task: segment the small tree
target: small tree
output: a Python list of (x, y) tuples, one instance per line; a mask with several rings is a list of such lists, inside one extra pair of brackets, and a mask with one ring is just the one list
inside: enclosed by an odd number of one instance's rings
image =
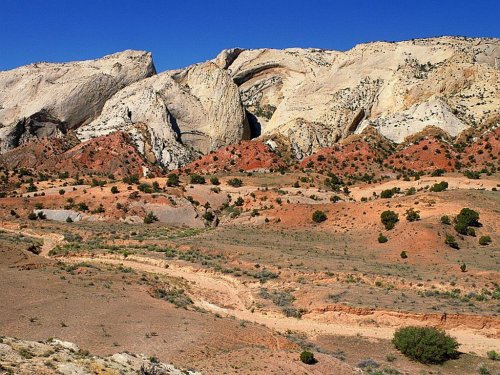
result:
[(462, 272), (466, 272), (467, 268), (466, 264), (464, 263), (463, 262), (460, 266), (461, 273)]
[(235, 206), (243, 206), (244, 202), (244, 199), (242, 197), (238, 197), (235, 202), (235, 204), (234, 202)]
[(434, 184), (430, 189), (431, 192), (441, 192), (447, 189), (449, 185), (448, 186), (448, 182), (444, 181), (442, 181), (442, 182)]
[(447, 215), (443, 215), (441, 218), (441, 223), (447, 225), (451, 225), (451, 220), (449, 216)]
[(399, 217), (398, 214), (393, 211), (389, 210), (382, 212), (381, 217), (381, 221), (384, 225), (387, 230), (390, 230), (394, 228), (395, 224), (399, 221)]
[(408, 257), (408, 256), (406, 251), (403, 251), (400, 253), (400, 257), (403, 259), (407, 259)]
[(233, 178), (233, 179), (228, 180), (228, 184), (233, 187), (239, 187), (243, 186), (243, 182), (242, 180), (237, 178)]
[(174, 173), (170, 173), (167, 178), (167, 183), (166, 183), (168, 187), (175, 187), (179, 186), (180, 182), (179, 177), (178, 175)]
[(203, 176), (196, 174), (194, 174), (190, 176), (190, 183), (193, 184), (205, 184), (205, 178)]
[(327, 215), (322, 211), (316, 210), (312, 215), (312, 220), (317, 223), (319, 223), (327, 220)]
[(459, 223), (463, 223), (468, 226), (479, 227), (482, 225), (479, 222), (479, 213), (471, 209), (467, 208), (463, 208), (457, 216), (456, 218), (456, 222)]
[(380, 233), (378, 238), (378, 242), (381, 243), (386, 243), (388, 240), (388, 238), (381, 233)]
[(300, 357), (301, 362), (302, 362), (309, 365), (315, 364), (317, 361), (315, 358), (313, 353), (309, 351), (305, 350), (301, 352)]
[(219, 179), (215, 176), (211, 177), (210, 181), (212, 185), (216, 185), (214, 186), (220, 185), (220, 183)]
[(111, 189), (111, 193), (114, 194), (118, 194), (119, 192), (118, 188), (116, 186), (112, 186)]
[(411, 208), (407, 210), (405, 216), (406, 214), (406, 219), (410, 222), (412, 222), (416, 221), (420, 219), (419, 211), (415, 211), (413, 208)]
[(430, 327), (410, 327), (399, 328), (394, 334), (393, 343), (398, 350), (406, 356), (422, 363), (434, 363), (439, 364), (458, 355), (457, 349), (459, 345), (455, 339), (447, 335), (444, 331)]
[(459, 246), (454, 236), (449, 234), (446, 234), (445, 240), (445, 244), (446, 244), (451, 247), (455, 249), (459, 249)]
[(156, 221), (158, 221), (158, 217), (152, 212), (149, 212), (144, 218), (144, 223), (146, 224), (150, 224)]
[(36, 213), (34, 212), (30, 212), (28, 215), (28, 219), (31, 220), (36, 220), (38, 217)]
[(486, 235), (487, 236), (481, 236), (479, 239), (479, 243), (481, 246), (485, 246), (491, 243), (492, 242), (491, 237)]

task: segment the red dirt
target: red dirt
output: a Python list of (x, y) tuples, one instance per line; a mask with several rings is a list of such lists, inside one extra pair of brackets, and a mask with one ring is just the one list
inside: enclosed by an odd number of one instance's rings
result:
[(34, 169), (38, 172), (52, 173), (67, 172), (71, 175), (82, 174), (91, 174), (104, 175), (113, 174), (118, 178), (128, 175), (135, 174), (139, 176), (143, 176), (143, 166), (154, 172), (158, 172), (158, 168), (151, 165), (140, 155), (126, 134), (122, 132), (116, 132), (109, 135), (96, 138), (72, 147), (69, 141), (65, 139), (45, 139), (25, 144), (0, 156), (0, 164), (10, 169), (19, 168)]
[(240, 143), (222, 148), (186, 165), (182, 170), (192, 170), (198, 173), (234, 172), (243, 171), (279, 169), (287, 166), (280, 158), (280, 157), (271, 150), (270, 147), (258, 141), (242, 141)]

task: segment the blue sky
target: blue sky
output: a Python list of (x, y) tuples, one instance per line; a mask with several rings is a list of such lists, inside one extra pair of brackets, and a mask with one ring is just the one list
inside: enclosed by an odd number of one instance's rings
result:
[(313, 47), (329, 49), (346, 50), (359, 43), (380, 40), (394, 41), (422, 37), (451, 35), (500, 37), (500, 0), (468, 0), (357, 0), (330, 1), (324, 0), (283, 1), (263, 0), (232, 1), (214, 0), (197, 1), (185, 0), (170, 1), (130, 0), (113, 1), (109, 0), (0, 0), (0, 71), (37, 61), (57, 62), (95, 58), (126, 49), (151, 50), (158, 71), (182, 67), (214, 57), (220, 50), (237, 46), (247, 48), (272, 47), (276, 48), (295, 47)]

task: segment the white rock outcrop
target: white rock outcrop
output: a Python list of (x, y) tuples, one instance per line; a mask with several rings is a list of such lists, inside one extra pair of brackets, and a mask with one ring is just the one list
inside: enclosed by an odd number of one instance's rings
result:
[(93, 60), (65, 63), (37, 63), (6, 71), (0, 71), (0, 152), (10, 149), (35, 138), (61, 136), (69, 130), (88, 123), (99, 114), (106, 101), (119, 90), (132, 83), (150, 76), (156, 73), (150, 52), (128, 50)]
[(359, 45), (346, 52), (327, 51), (314, 49), (256, 50), (225, 50), (213, 61), (228, 70), (240, 90), (242, 100), (249, 113), (252, 127), (265, 136), (278, 133), (288, 136), (297, 157), (303, 157), (369, 125), (376, 127), (381, 134), (397, 142), (401, 142), (408, 136), (420, 131), (428, 125), (437, 126), (454, 136), (470, 126), (475, 126), (494, 121), (500, 114), (500, 90), (499, 83), (500, 39), (482, 39), (444, 37), (406, 41), (395, 43), (379, 42)]
[(100, 116), (90, 123), (77, 129), (77, 135), (82, 141), (119, 130), (129, 133), (141, 152), (152, 162), (158, 162), (170, 168), (174, 168), (191, 160), (196, 156), (218, 148), (250, 137), (250, 132), (237, 87), (225, 70), (213, 63), (209, 62), (203, 64), (195, 65), (182, 70), (168, 71), (133, 84), (115, 94), (105, 105)]

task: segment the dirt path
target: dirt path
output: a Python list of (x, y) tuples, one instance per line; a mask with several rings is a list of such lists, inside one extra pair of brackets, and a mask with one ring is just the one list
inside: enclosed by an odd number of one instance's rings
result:
[[(399, 326), (419, 323), (401, 314), (392, 316), (390, 325), (380, 325), (369, 321), (371, 316), (364, 323), (358, 315), (343, 311), (335, 314), (327, 313), (317, 313), (309, 314), (301, 319), (289, 318), (271, 311), (263, 311), (256, 309), (254, 297), (261, 285), (257, 283), (244, 283), (233, 277), (191, 267), (180, 266), (168, 261), (151, 259), (146, 257), (131, 255), (124, 259), (121, 255), (104, 254), (106, 255), (58, 257), (58, 260), (69, 263), (89, 262), (129, 267), (137, 271), (157, 274), (186, 280), (191, 285), (188, 292), (196, 306), (216, 314), (231, 316), (238, 319), (260, 324), (280, 332), (295, 332), (304, 333), (309, 336), (326, 335), (362, 336), (367, 338), (384, 339), (391, 339), (395, 330)], [(500, 327), (493, 327), (485, 330), (475, 329), (461, 326), (447, 330), (461, 343), (461, 350), (465, 352), (473, 352), (484, 356), (487, 351), (500, 347), (500, 339), (498, 334)], [(25, 235), (44, 240), (41, 255), (48, 256), (49, 251), (64, 240), (63, 236), (52, 233), (39, 233), (26, 229), (13, 228), (0, 224), (0, 229), (8, 232)], [(419, 314), (407, 314), (414, 317)]]
[[(80, 257), (60, 258), (60, 260), (73, 263), (84, 262), (91, 262), (126, 266), (138, 271), (166, 275), (171, 277), (182, 278), (191, 284), (190, 296), (197, 306), (213, 313), (230, 316), (255, 323), (261, 324), (283, 333), (289, 331), (304, 333), (310, 336), (323, 335), (336, 335), (353, 336), (360, 335), (367, 338), (386, 339), (391, 339), (395, 330), (399, 326), (419, 323), (415, 321), (408, 322), (403, 313), (400, 317), (394, 316), (390, 326), (364, 325), (356, 322), (356, 314), (342, 313), (326, 321), (324, 314), (316, 314), (300, 319), (290, 318), (268, 311), (252, 310), (254, 300), (253, 293), (259, 288), (258, 283), (247, 285), (231, 277), (189, 267), (182, 267), (174, 265), (165, 261), (136, 256), (129, 256), (125, 259), (115, 255), (106, 255), (95, 257)], [(461, 343), (461, 350), (465, 352), (474, 352), (484, 356), (487, 351), (500, 346), (500, 340), (496, 329), (489, 332), (462, 327), (447, 330)], [(490, 333), (493, 337), (487, 337), (484, 333)]]
[(38, 255), (44, 256), (48, 256), (49, 252), (56, 246), (64, 241), (64, 236), (54, 233), (49, 233), (37, 232), (30, 229), (20, 229), (18, 225), (14, 225), (7, 223), (0, 223), (0, 230), (10, 233), (18, 234), (34, 238), (43, 240), (43, 243), (41, 247), (41, 253)]

